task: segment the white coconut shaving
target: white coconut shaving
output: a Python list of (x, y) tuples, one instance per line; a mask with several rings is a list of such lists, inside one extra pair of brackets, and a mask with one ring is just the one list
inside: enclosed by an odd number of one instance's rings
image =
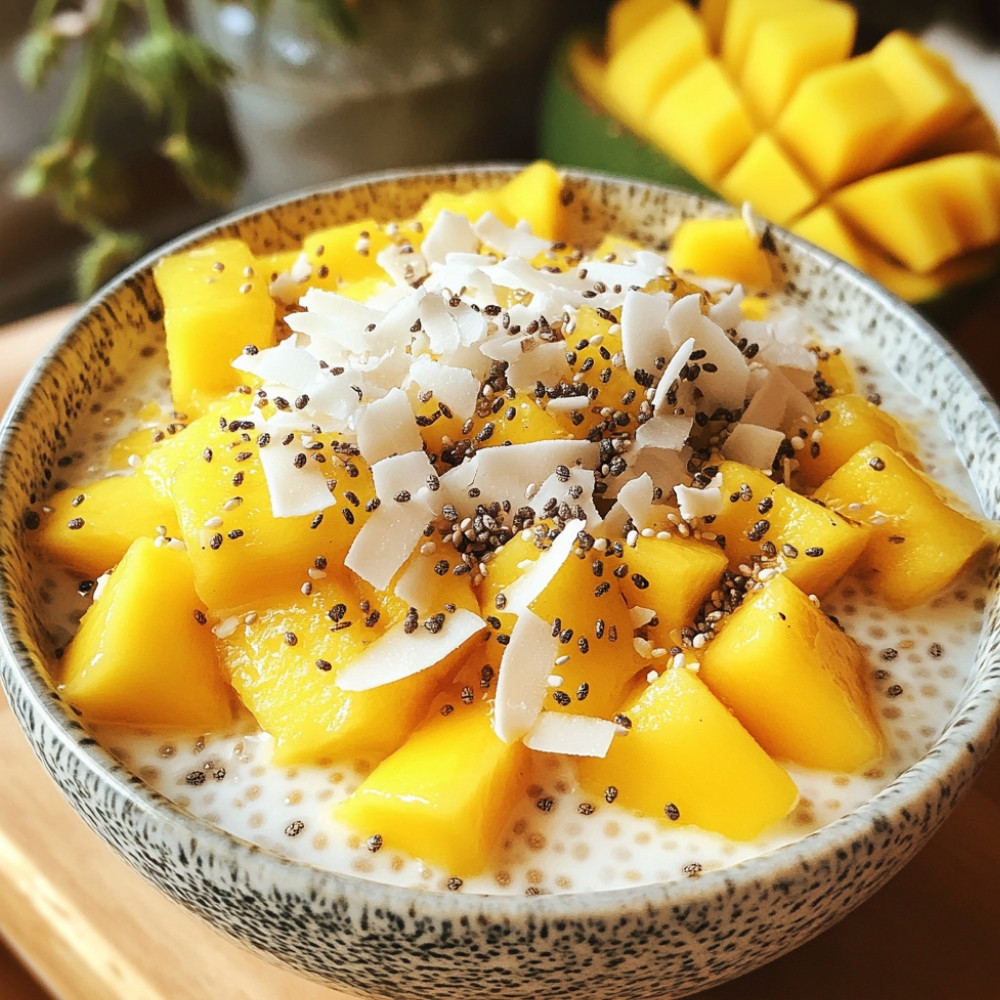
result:
[(604, 758), (620, 729), (616, 723), (601, 718), (551, 711), (545, 711), (540, 713), (523, 739), (526, 746), (538, 752), (565, 754), (573, 756)]
[(558, 649), (558, 638), (552, 635), (551, 625), (525, 608), (518, 616), (502, 658), (498, 675), (492, 727), (504, 743), (511, 743), (523, 737), (540, 713), (547, 693), (548, 680)]
[(477, 633), (487, 627), (485, 621), (478, 615), (465, 609), (458, 609), (445, 617), (443, 624), (434, 630), (419, 626), (410, 632), (404, 622), (394, 625), (361, 651), (338, 673), (335, 684), (345, 691), (365, 691), (397, 681), (425, 670), (439, 663)]

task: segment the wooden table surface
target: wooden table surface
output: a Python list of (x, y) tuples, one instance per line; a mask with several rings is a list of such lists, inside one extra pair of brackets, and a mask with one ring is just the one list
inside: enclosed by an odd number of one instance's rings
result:
[[(310, 983), (247, 954), (160, 895), (114, 855), (71, 810), (32, 755), (6, 704), (0, 701), (0, 758), (3, 762), (3, 789), (0, 793), (0, 934), (8, 948), (0, 947), (0, 997), (4, 1000), (189, 1000), (346, 1000), (343, 994)], [(887, 887), (829, 931), (789, 955), (733, 983), (704, 992), (699, 1000), (769, 1000), (802, 996), (814, 1000), (911, 1000), (915, 997), (996, 1000), (1000, 988), (1000, 753), (994, 754), (971, 790), (931, 843)], [(995, 394), (1000, 392), (1000, 280), (984, 296), (975, 312), (949, 327), (952, 339)], [(57, 333), (70, 315), (66, 310), (0, 330), (0, 411), (24, 369)]]

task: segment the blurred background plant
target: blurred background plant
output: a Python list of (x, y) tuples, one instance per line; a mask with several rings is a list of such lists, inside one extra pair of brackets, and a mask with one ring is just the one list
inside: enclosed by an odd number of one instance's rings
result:
[[(140, 107), (152, 130), (156, 150), (197, 200), (220, 207), (232, 202), (238, 189), (239, 167), (234, 149), (198, 135), (191, 125), (193, 105), (219, 93), (234, 69), (208, 44), (194, 34), (168, 0), (88, 0), (74, 5), (58, 0), (37, 0), (15, 55), (16, 73), (22, 85), (33, 92), (44, 89), (67, 60), (73, 62), (46, 140), (31, 153), (14, 184), (19, 197), (52, 199), (60, 217), (86, 235), (87, 241), (77, 255), (74, 269), (77, 294), (85, 296), (143, 251), (147, 239), (136, 230), (118, 224), (127, 217), (136, 188), (116, 136), (101, 131), (102, 110), (125, 96)], [(310, 31), (343, 44), (357, 37), (356, 24), (348, 7), (339, 0), (297, 0)], [(266, 20), (271, 0), (247, 0), (247, 6), (259, 21)]]

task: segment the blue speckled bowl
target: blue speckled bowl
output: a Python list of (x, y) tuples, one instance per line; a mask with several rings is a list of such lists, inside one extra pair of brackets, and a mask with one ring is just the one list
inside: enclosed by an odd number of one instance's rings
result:
[[(1000, 621), (995, 564), (985, 632), (971, 682), (947, 729), (924, 759), (861, 808), (791, 846), (695, 879), (603, 892), (531, 897), (451, 894), (393, 888), (283, 860), (187, 815), (116, 763), (81, 727), (47, 681), (46, 640), (36, 615), (37, 589), (25, 541), (24, 513), (34, 498), (51, 490), (73, 460), (73, 425), (93, 404), (115, 398), (137, 355), (162, 353), (161, 314), (148, 259), (119, 277), (88, 304), (35, 371), (10, 410), (0, 438), (0, 674), (17, 717), (42, 762), (79, 813), (135, 868), (177, 901), (255, 950), (329, 984), (367, 996), (404, 998), (554, 998), (587, 995), (639, 1000), (689, 994), (751, 970), (810, 939), (864, 901), (913, 855), (946, 817), (991, 750), (1000, 726)], [(917, 314), (835, 259), (779, 232), (775, 233), (790, 285), (811, 307), (866, 329), (908, 387), (932, 400), (967, 461), (987, 513), (997, 518), (1000, 505), (1000, 414), (968, 367)], [(368, 177), (254, 209), (187, 236), (168, 250), (220, 235), (240, 235), (259, 253), (291, 247), (310, 229), (375, 214), (393, 218), (412, 213), (430, 190), (443, 186), (460, 189), (506, 178), (510, 167), (470, 167)], [(591, 174), (571, 173), (565, 179), (564, 200), (580, 225), (582, 239), (610, 225), (648, 241), (661, 241), (687, 216), (720, 211), (719, 206), (673, 190)]]

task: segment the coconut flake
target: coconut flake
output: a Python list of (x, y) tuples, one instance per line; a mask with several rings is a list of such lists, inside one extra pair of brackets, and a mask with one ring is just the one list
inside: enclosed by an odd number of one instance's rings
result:
[(300, 467), (296, 467), (296, 458), (301, 452), (296, 444), (289, 446), (273, 444), (258, 451), (259, 459), (265, 476), (273, 517), (280, 518), (309, 515), (324, 510), (333, 504), (335, 499), (330, 489), (324, 471), (325, 465), (308, 460)]
[(539, 713), (530, 729), (523, 738), (523, 742), (530, 749), (540, 752), (564, 754), (574, 756), (604, 758), (618, 732), (617, 724), (606, 719), (553, 711), (544, 711)]
[(493, 717), (493, 727), (500, 739), (509, 744), (522, 737), (529, 729), (541, 711), (547, 693), (548, 679), (557, 652), (558, 638), (553, 636), (551, 625), (527, 609), (518, 615), (499, 666)]
[(479, 248), (479, 240), (466, 216), (443, 209), (438, 214), (426, 234), (421, 248), (424, 257), (429, 264), (444, 263), (450, 253), (475, 254)]
[(674, 490), (682, 518), (687, 521), (702, 517), (716, 516), (723, 511), (723, 500), (720, 485), (710, 485), (703, 488), (697, 488), (675, 485)]
[(754, 468), (770, 470), (784, 437), (783, 432), (747, 423), (741, 421), (732, 431), (722, 447), (722, 454), (726, 458)]
[(425, 278), (428, 272), (427, 262), (421, 253), (414, 251), (412, 247), (394, 244), (390, 244), (377, 254), (376, 261), (397, 286), (415, 286)]
[[(383, 505), (392, 504), (403, 506), (426, 494), (426, 484), (429, 476), (436, 475), (436, 470), (427, 453), (421, 450), (422, 444), (417, 449), (384, 458), (373, 463), (371, 467), (376, 493)], [(394, 499), (404, 493), (410, 500), (400, 502)]]
[(253, 375), (265, 382), (292, 390), (293, 394), (298, 395), (304, 392), (320, 371), (319, 361), (306, 352), (298, 349), (287, 339), (276, 346), (259, 350), (255, 353), (241, 353), (231, 363), (233, 368)]
[(695, 346), (695, 338), (691, 337), (680, 344), (675, 353), (665, 367), (657, 384), (652, 402), (654, 413), (660, 409), (668, 391), (679, 375)]
[[(711, 410), (716, 406), (733, 410), (740, 409), (744, 404), (748, 372), (745, 358), (742, 353), (728, 337), (723, 329), (701, 312), (701, 297), (697, 294), (690, 294), (677, 301), (667, 313), (666, 325), (672, 341), (679, 344), (693, 338), (696, 348), (706, 352), (697, 384), (705, 397), (707, 407)], [(708, 361), (716, 366), (716, 371), (708, 371), (703, 367)]]
[(344, 352), (360, 354), (366, 350), (366, 332), (369, 326), (376, 325), (382, 316), (381, 312), (355, 300), (331, 291), (313, 287), (308, 289), (299, 302), (304, 311), (289, 314), (285, 320), (289, 328), (308, 337), (310, 342), (310, 352), (321, 357), (338, 357)]
[(443, 402), (458, 417), (463, 420), (472, 416), (475, 412), (481, 385), (480, 380), (468, 369), (444, 364), (426, 355), (420, 355), (412, 363), (409, 369), (407, 384), (414, 383), (423, 391), (431, 391), (435, 398)]
[(514, 613), (521, 613), (541, 594), (558, 572), (571, 553), (577, 540), (577, 533), (586, 528), (586, 522), (580, 518), (568, 522), (546, 551), (541, 554), (504, 592), (507, 601), (506, 609)]
[(409, 399), (404, 391), (394, 387), (386, 396), (363, 407), (357, 420), (357, 433), (358, 445), (366, 461), (371, 465), (396, 454), (419, 452), (422, 448), (422, 439), (416, 424)]
[(624, 297), (621, 314), (621, 330), (622, 348), (627, 369), (632, 372), (650, 366), (652, 359), (663, 353), (669, 342), (664, 321), (673, 299), (665, 291), (651, 294), (636, 290), (629, 290)]
[(439, 663), (477, 633), (486, 627), (485, 621), (472, 611), (460, 608), (446, 616), (443, 627), (436, 631), (420, 628), (408, 633), (405, 622), (400, 622), (390, 628), (355, 656), (335, 679), (336, 685), (346, 691), (365, 691), (412, 676)]
[(593, 498), (595, 483), (595, 475), (592, 470), (574, 467), (569, 469), (569, 476), (565, 477), (557, 473), (553, 473), (543, 481), (531, 498), (531, 505), (537, 511), (542, 511), (550, 500), (555, 500), (557, 505), (567, 504), (571, 512), (583, 516), (588, 529), (594, 530), (601, 522), (601, 516), (594, 503)]
[(387, 591), (398, 570), (408, 558), (422, 537), (426, 525), (435, 515), (421, 493), (416, 493), (408, 503), (397, 503), (390, 499), (382, 503), (364, 524), (354, 539), (344, 559), (345, 566), (380, 590)]
[(508, 257), (530, 260), (551, 248), (551, 242), (532, 234), (529, 230), (509, 227), (492, 212), (486, 211), (473, 226), (473, 230), (482, 243)]

